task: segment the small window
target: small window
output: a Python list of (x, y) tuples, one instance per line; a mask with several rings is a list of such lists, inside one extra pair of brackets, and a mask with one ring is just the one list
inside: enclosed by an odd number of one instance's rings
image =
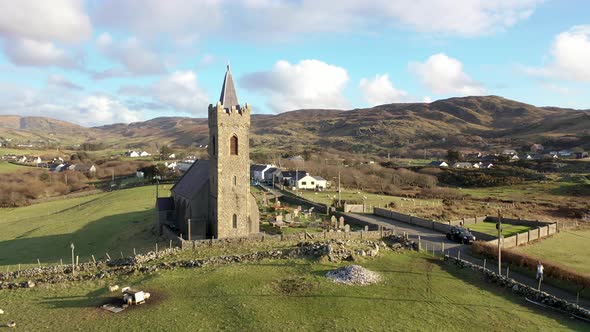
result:
[(315, 181), (314, 183), (312, 180), (311, 185), (315, 185)]
[(237, 178), (234, 174), (233, 179), (233, 185), (236, 186), (237, 184)]
[(212, 151), (212, 155), (215, 156), (215, 149), (216, 145), (215, 141), (215, 137), (213, 134), (212, 139), (212, 148), (211, 146), (212, 150), (210, 151)]
[(232, 218), (232, 224), (234, 229), (237, 229), (238, 227), (237, 220), (237, 216), (235, 213)]
[(233, 135), (230, 139), (230, 154), (233, 155), (238, 155), (238, 139), (236, 135)]
[(302, 185), (306, 185), (306, 181), (302, 181), (304, 182), (301, 182)]

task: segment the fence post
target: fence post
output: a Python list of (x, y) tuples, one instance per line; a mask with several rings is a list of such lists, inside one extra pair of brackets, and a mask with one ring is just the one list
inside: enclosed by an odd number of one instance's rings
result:
[(133, 252), (134, 256), (138, 255), (136, 254), (136, 250), (137, 249), (133, 248)]
[(419, 234), (418, 236), (418, 251), (422, 250), (421, 249), (421, 238)]
[(60, 265), (64, 266), (63, 265), (63, 260), (64, 259), (60, 258)]
[(37, 259), (39, 268), (41, 267), (40, 261), (38, 257)]
[(111, 260), (111, 258), (109, 254), (108, 253), (107, 251), (106, 255), (109, 261)]
[(170, 240), (169, 243), (169, 248), (172, 249), (172, 240)]
[(444, 246), (444, 242), (441, 242), (441, 252), (444, 257), (444, 248), (445, 250)]
[(484, 257), (483, 265), (484, 271), (486, 268), (486, 260)]
[(158, 246), (157, 241), (155, 245), (155, 251), (157, 255), (158, 253)]
[(92, 255), (92, 259), (95, 264), (96, 264), (96, 261), (94, 256), (92, 253), (91, 257)]

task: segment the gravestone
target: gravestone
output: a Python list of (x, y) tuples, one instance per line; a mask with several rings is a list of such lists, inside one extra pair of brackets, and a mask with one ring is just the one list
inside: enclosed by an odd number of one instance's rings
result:
[(297, 209), (296, 208), (293, 212), (293, 216), (296, 217), (298, 217), (300, 211)]
[(292, 220), (292, 215), (290, 213), (286, 213), (288, 214), (285, 214), (284, 218), (285, 222), (291, 222)]
[(341, 216), (339, 219), (339, 223), (338, 228), (344, 228), (344, 217)]
[(344, 226), (344, 231), (346, 232), (350, 232), (350, 226), (351, 225), (347, 224), (345, 225)]
[(302, 207), (299, 205), (297, 208), (297, 209), (299, 212), (302, 211)]
[(275, 207), (278, 208), (281, 206), (281, 203), (277, 197), (275, 204)]
[(330, 226), (334, 228), (338, 227), (337, 226), (337, 219), (333, 214), (330, 220)]
[(279, 214), (277, 214), (275, 218), (275, 222), (282, 222), (283, 220), (283, 216)]
[(365, 225), (364, 230), (365, 232), (369, 231), (369, 226), (367, 225)]

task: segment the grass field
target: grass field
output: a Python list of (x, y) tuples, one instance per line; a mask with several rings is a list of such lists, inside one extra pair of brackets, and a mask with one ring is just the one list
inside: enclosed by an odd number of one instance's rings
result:
[(10, 173), (22, 170), (25, 170), (30, 169), (29, 167), (16, 165), (5, 161), (0, 161), (0, 174), (5, 173)]
[[(112, 256), (120, 256), (120, 251), (129, 256), (134, 248), (143, 251), (155, 247), (155, 239), (151, 231), (155, 215), (154, 210), (155, 186), (147, 186), (76, 198), (60, 200), (12, 209), (0, 209), (0, 265), (8, 265), (37, 263), (37, 257), (42, 263), (59, 262), (60, 258), (68, 259), (71, 255), (69, 246), (72, 241), (76, 247), (76, 253), (84, 261), (88, 261), (93, 253), (96, 257), (103, 257), (107, 251)], [(160, 186), (160, 196), (168, 195), (169, 186)]]
[(524, 253), (537, 257), (541, 260), (545, 260), (561, 264), (573, 268), (582, 273), (590, 275), (590, 229), (585, 230), (567, 231), (563, 231), (551, 237), (526, 246), (522, 246), (515, 249)]
[(146, 304), (115, 314), (100, 310), (98, 306), (114, 295), (108, 293), (105, 281), (81, 283), (73, 287), (54, 286), (3, 292), (1, 301), (5, 312), (3, 319), (15, 321), (22, 330), (143, 331), (327, 331), (376, 331), (411, 330), (464, 331), (467, 326), (472, 330), (556, 330), (561, 329), (582, 330), (588, 326), (556, 314), (527, 306), (523, 300), (482, 281), (468, 271), (439, 263), (417, 253), (397, 254), (390, 252), (361, 264), (385, 277), (382, 283), (369, 286), (346, 286), (332, 283), (324, 277), (326, 272), (338, 266), (333, 263), (316, 263), (304, 260), (268, 261), (250, 264), (156, 272), (148, 276), (128, 276), (119, 278), (116, 283), (123, 286), (130, 285), (150, 292), (152, 296)]
[[(482, 222), (484, 223), (470, 224), (465, 226), (472, 230), (484, 233), (495, 236), (497, 235), (496, 223), (488, 222)], [(533, 228), (528, 226), (507, 224), (503, 223), (502, 226), (502, 236), (507, 237), (514, 235), (518, 233), (525, 232)]]
[[(382, 207), (394, 201), (400, 207), (407, 206), (405, 207), (414, 206), (441, 206), (441, 200), (434, 199), (430, 200), (422, 199), (416, 199), (413, 201), (402, 200), (402, 197), (374, 194), (347, 189), (342, 189), (341, 198), (344, 202), (344, 200), (363, 202), (363, 200), (369, 206), (378, 206)], [(332, 204), (334, 197), (338, 198), (338, 194), (337, 190), (330, 190), (321, 192), (307, 191), (300, 190), (302, 191), (298, 191), (298, 195), (312, 201), (328, 205)]]

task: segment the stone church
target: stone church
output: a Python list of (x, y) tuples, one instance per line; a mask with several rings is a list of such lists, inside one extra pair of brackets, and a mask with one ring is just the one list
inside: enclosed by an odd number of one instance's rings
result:
[(161, 228), (164, 223), (187, 239), (190, 228), (190, 239), (241, 237), (259, 232), (259, 212), (254, 196), (250, 193), (249, 136), (251, 109), (247, 102), (243, 107), (239, 103), (229, 65), (228, 65), (223, 84), (220, 98), (216, 105), (209, 105), (208, 110), (209, 140), (208, 150), (209, 160), (196, 160), (171, 189), (171, 198), (157, 198), (158, 222)]

